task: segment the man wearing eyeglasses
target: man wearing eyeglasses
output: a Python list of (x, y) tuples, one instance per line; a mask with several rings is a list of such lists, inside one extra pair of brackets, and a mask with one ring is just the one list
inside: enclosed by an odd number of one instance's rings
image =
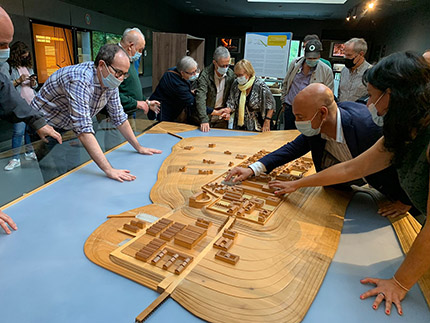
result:
[[(61, 133), (70, 130), (74, 132), (91, 157), (99, 167), (108, 177), (122, 182), (134, 180), (136, 177), (127, 170), (113, 168), (106, 158), (95, 137), (92, 122), (92, 118), (105, 107), (113, 124), (138, 153), (149, 155), (162, 152), (158, 150), (141, 146), (134, 135), (120, 101), (118, 87), (124, 79), (128, 77), (130, 62), (127, 54), (118, 44), (108, 44), (101, 48), (94, 62), (87, 62), (62, 68), (50, 76), (34, 99), (31, 104), (32, 108), (42, 112), (47, 122)], [(69, 161), (66, 154), (57, 155), (55, 161), (56, 167), (62, 167), (62, 172)], [(38, 156), (40, 161), (54, 146), (52, 141), (46, 145), (44, 156)]]
[(230, 54), (227, 48), (220, 46), (214, 51), (213, 58), (213, 62), (203, 70), (197, 81), (196, 94), (196, 102), (197, 116), (200, 122), (200, 130), (204, 132), (208, 132), (211, 126), (216, 127), (227, 128), (227, 121), (223, 120), (220, 120), (218, 116), (222, 114), (221, 109), (226, 107), (226, 102), (229, 96), (230, 90), (235, 78), (233, 70), (229, 68), (230, 64)]

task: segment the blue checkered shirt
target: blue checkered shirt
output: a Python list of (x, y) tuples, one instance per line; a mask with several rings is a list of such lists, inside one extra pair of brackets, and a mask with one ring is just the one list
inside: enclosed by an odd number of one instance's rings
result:
[(78, 135), (82, 133), (94, 133), (92, 122), (92, 117), (106, 106), (108, 112), (112, 122), (116, 127), (125, 122), (127, 118), (120, 101), (118, 89), (102, 88), (97, 75), (97, 71), (92, 61), (65, 67), (60, 69), (50, 76), (33, 100), (31, 104), (32, 108), (42, 112), (48, 124), (59, 129), (72, 130)]

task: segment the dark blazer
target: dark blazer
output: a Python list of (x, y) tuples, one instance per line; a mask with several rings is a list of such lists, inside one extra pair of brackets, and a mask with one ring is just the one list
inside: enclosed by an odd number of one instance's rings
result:
[[(163, 75), (153, 94), (151, 95), (150, 100), (158, 100), (161, 104), (161, 111), (158, 116), (158, 120), (163, 121), (175, 121), (176, 119), (184, 109), (191, 110), (195, 104), (195, 98), (191, 91), (191, 83), (188, 81), (183, 79), (177, 69), (173, 67), (163, 74)], [(148, 118), (152, 119), (153, 113), (148, 113)]]
[[(338, 106), (341, 117), (343, 131), (346, 143), (351, 153), (352, 157), (356, 157), (371, 147), (382, 135), (382, 128), (376, 125), (373, 121), (367, 107), (363, 104), (352, 102), (340, 102)], [(314, 164), (317, 172), (321, 170), (323, 154), (326, 142), (320, 135), (309, 137), (300, 134), (294, 141), (288, 143), (259, 160), (265, 165), (268, 173), (275, 168), (300, 157), (311, 151)], [(405, 204), (412, 205), (406, 194), (400, 186), (396, 170), (393, 166), (366, 177), (366, 181), (373, 187), (388, 197), (393, 200), (399, 200)]]
[(0, 72), (0, 118), (8, 121), (12, 123), (24, 122), (31, 126), (33, 129), (37, 130), (46, 125), (46, 121), (44, 120), (43, 115), (39, 112), (31, 108), (27, 103), (20, 95), (13, 86), (11, 81), (4, 75)]

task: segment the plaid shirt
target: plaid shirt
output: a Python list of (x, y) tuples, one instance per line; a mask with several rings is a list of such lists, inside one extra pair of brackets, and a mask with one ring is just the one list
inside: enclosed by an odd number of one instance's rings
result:
[(119, 93), (118, 89), (102, 88), (97, 75), (97, 71), (92, 61), (79, 64), (65, 67), (60, 69), (50, 76), (31, 103), (32, 108), (42, 112), (48, 124), (59, 129), (72, 130), (78, 135), (82, 133), (94, 133), (92, 122), (92, 117), (106, 106), (108, 112), (112, 122), (117, 127), (126, 121), (127, 117), (120, 102)]

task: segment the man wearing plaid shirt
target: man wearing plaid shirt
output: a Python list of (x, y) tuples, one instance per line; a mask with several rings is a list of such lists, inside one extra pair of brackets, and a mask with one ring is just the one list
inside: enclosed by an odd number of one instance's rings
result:
[[(106, 108), (113, 123), (125, 138), (139, 153), (150, 155), (161, 152), (160, 150), (144, 147), (140, 145), (131, 128), (120, 101), (118, 87), (124, 79), (128, 77), (130, 63), (128, 55), (117, 44), (108, 44), (101, 48), (94, 62), (87, 62), (62, 68), (52, 74), (31, 103), (32, 108), (42, 112), (48, 124), (63, 132), (72, 129), (91, 157), (99, 167), (110, 178), (120, 181), (133, 181), (136, 177), (127, 170), (117, 169), (112, 167), (106, 158), (95, 137), (92, 123), (92, 119), (101, 109)], [(48, 149), (52, 149), (52, 145)]]

